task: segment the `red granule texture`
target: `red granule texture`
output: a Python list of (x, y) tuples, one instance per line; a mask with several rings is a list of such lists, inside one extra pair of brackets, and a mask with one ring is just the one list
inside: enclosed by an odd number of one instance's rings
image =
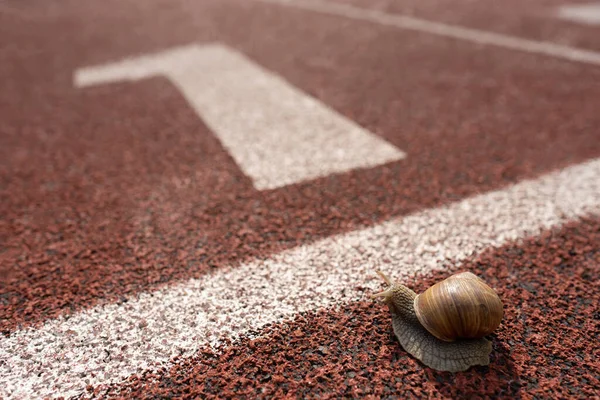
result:
[[(600, 156), (599, 124), (600, 70), (588, 65), (497, 48), (442, 37), (257, 2), (213, 0), (199, 2), (177, 1), (108, 0), (100, 2), (34, 0), (12, 5), (12, 13), (0, 14), (1, 37), (19, 38), (1, 49), (0, 79), (11, 83), (0, 90), (0, 277), (0, 332), (5, 334), (106, 302), (121, 302), (148, 291), (300, 245), (424, 209), (436, 207)], [(409, 154), (404, 161), (343, 173), (264, 192), (258, 192), (174, 85), (163, 77), (79, 89), (73, 86), (73, 72), (82, 67), (166, 49), (184, 43), (209, 43), (219, 40)]]
[(453, 25), (495, 32), (519, 38), (524, 38), (557, 43), (578, 48), (599, 51), (600, 47), (600, 27), (596, 24), (584, 24), (575, 22), (558, 17), (557, 11), (561, 6), (578, 4), (567, 0), (504, 0), (500, 2), (477, 1), (453, 2), (450, 8), (447, 1), (443, 0), (328, 0), (395, 14), (407, 15)]
[[(461, 266), (460, 271), (469, 270), (484, 278), (502, 297), (506, 314), (499, 329), (491, 336), (493, 347), (490, 365), (454, 374), (430, 370), (406, 354), (393, 335), (390, 316), (386, 307), (380, 302), (360, 302), (345, 305), (336, 310), (330, 309), (302, 314), (290, 322), (269, 326), (260, 333), (260, 338), (242, 340), (225, 348), (220, 354), (204, 348), (195, 358), (180, 359), (169, 369), (132, 376), (124, 384), (89, 389), (87, 396), (97, 398), (315, 398), (401, 398), (416, 397), (439, 398), (504, 398), (511, 399), (568, 398), (591, 399), (600, 395), (600, 352), (597, 339), (600, 323), (600, 219), (586, 219), (526, 240), (522, 243), (511, 243), (499, 249), (492, 249)], [(419, 293), (452, 272), (439, 272), (409, 284)]]

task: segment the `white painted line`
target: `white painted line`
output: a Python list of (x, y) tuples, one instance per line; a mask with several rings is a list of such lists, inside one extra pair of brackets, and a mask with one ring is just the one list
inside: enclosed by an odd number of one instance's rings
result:
[[(396, 279), (454, 265), (491, 247), (498, 246), (587, 215), (600, 215), (600, 158), (592, 161), (494, 192), (476, 196), (441, 208), (428, 210), (365, 229), (332, 237), (278, 254), (265, 261), (256, 261), (235, 268), (219, 270), (213, 274), (152, 293), (145, 293), (126, 303), (93, 308), (70, 317), (49, 321), (39, 329), (27, 329), (0, 340), (0, 394), (7, 398), (77, 395), (88, 385), (116, 382), (133, 373), (166, 365), (171, 357), (180, 354), (188, 356), (203, 346), (218, 346), (224, 338), (234, 338), (270, 323), (290, 318), (299, 312), (361, 299), (379, 287), (380, 282), (373, 270), (380, 267)], [(366, 293), (356, 288), (363, 286)]]
[(251, 178), (256, 188), (260, 190), (271, 189), (354, 169), (372, 167), (405, 158), (405, 153), (291, 85), (278, 76), (262, 68), (234, 50), (218, 45), (190, 45), (106, 65), (79, 69), (75, 74), (75, 84), (80, 87), (125, 80), (136, 80), (164, 74), (179, 88), (195, 111), (214, 132), (245, 174)]
[(572, 61), (600, 65), (600, 53), (556, 44), (550, 42), (536, 41), (492, 32), (452, 25), (396, 14), (392, 14), (377, 10), (357, 7), (351, 5), (319, 0), (254, 0), (262, 2), (288, 6), (306, 10), (358, 20), (367, 21), (379, 24), (417, 31), (471, 42), (479, 44), (496, 46), (514, 50), (566, 59)]
[(558, 17), (564, 19), (579, 23), (590, 25), (600, 25), (600, 2), (592, 2), (594, 3), (580, 4), (572, 4), (563, 6), (558, 9)]

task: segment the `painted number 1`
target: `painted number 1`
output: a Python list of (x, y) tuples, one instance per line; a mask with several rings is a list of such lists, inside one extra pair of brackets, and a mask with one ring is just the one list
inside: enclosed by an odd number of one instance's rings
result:
[(81, 87), (126, 80), (138, 80), (158, 75), (166, 76), (179, 89), (200, 118), (205, 122), (258, 190), (267, 190), (353, 169), (370, 167), (402, 159), (406, 156), (404, 152), (291, 85), (280, 77), (256, 64), (240, 53), (222, 45), (189, 45), (104, 65), (83, 68), (75, 71), (74, 84)]

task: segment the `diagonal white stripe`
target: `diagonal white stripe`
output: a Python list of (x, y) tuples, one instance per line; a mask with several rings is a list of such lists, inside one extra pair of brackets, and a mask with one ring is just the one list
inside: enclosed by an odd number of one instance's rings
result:
[(473, 197), (441, 208), (428, 210), (365, 229), (332, 237), (284, 252), (264, 261), (257, 261), (235, 268), (227, 269), (156, 292), (140, 294), (139, 298), (120, 305), (97, 307), (66, 318), (49, 321), (41, 328), (19, 331), (0, 341), (0, 393), (8, 398), (72, 395), (82, 392), (86, 385), (113, 382), (139, 371), (166, 363), (176, 354), (190, 355), (203, 345), (217, 346), (222, 338), (232, 338), (303, 311), (364, 298), (361, 286), (369, 291), (379, 288), (380, 282), (372, 272), (377, 267), (385, 269), (396, 278), (425, 273), (457, 263), (492, 246), (497, 246), (586, 215), (600, 215), (600, 158), (592, 161), (500, 190)]
[(519, 51), (544, 55), (584, 63), (600, 65), (600, 53), (588, 50), (580, 49), (548, 42), (538, 41), (492, 32), (436, 22), (423, 19), (364, 8), (322, 0), (254, 0), (261, 2), (289, 6), (300, 9), (357, 20), (367, 21), (383, 25), (392, 26), (398, 28), (418, 31), (471, 42), (479, 44), (496, 46)]

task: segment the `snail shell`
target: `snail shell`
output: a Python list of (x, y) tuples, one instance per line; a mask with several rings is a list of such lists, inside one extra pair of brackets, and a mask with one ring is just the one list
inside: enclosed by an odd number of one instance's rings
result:
[(402, 284), (395, 283), (378, 270), (378, 274), (390, 285), (385, 291), (372, 295), (373, 298), (382, 297), (390, 310), (394, 334), (404, 349), (427, 366), (437, 370), (455, 372), (464, 371), (475, 365), (488, 365), (492, 346), (491, 342), (483, 337), (493, 331), (499, 324), (502, 318), (502, 304), (496, 293), (479, 278), (470, 272), (454, 275), (426, 290), (421, 296)]
[(420, 323), (432, 334), (439, 339), (450, 342), (460, 338), (479, 338), (489, 335), (499, 326), (503, 316), (503, 308), (501, 300), (494, 290), (490, 287), (480, 278), (470, 272), (464, 272), (452, 276), (432, 286), (422, 293), (416, 296), (414, 303), (415, 311)]

